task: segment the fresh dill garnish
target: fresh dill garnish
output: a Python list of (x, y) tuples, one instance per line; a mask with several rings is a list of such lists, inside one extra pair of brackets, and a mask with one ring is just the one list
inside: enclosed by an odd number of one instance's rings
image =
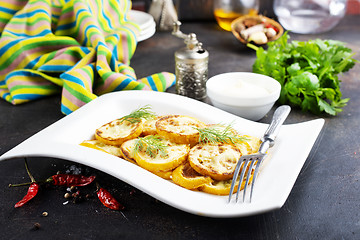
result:
[(148, 105), (143, 106), (145, 107), (141, 107), (136, 110), (135, 110), (128, 115), (125, 116), (120, 119), (122, 121), (120, 122), (127, 121), (133, 124), (134, 123), (140, 122), (143, 119), (147, 120), (156, 117), (156, 115), (154, 112), (150, 111), (151, 107)]
[(168, 153), (167, 153), (166, 149), (168, 146), (162, 142), (160, 137), (155, 135), (148, 135), (148, 136), (136, 139), (136, 143), (134, 149), (135, 152), (140, 151), (144, 151), (144, 148), (146, 154), (153, 158), (158, 154), (162, 157), (166, 157)]
[(204, 128), (196, 128), (199, 132), (199, 142), (207, 144), (210, 143), (210, 144), (217, 143), (223, 143), (234, 144), (248, 139), (244, 137), (241, 137), (236, 133), (231, 124), (227, 125), (217, 124), (216, 125), (212, 125)]

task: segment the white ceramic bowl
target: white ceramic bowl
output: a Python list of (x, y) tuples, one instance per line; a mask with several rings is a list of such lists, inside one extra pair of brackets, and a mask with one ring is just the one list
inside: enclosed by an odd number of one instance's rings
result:
[(225, 73), (214, 76), (209, 79), (206, 84), (207, 94), (209, 98), (214, 106), (247, 119), (257, 121), (264, 117), (269, 111), (280, 96), (281, 86), (279, 82), (269, 76), (248, 72), (228, 72), (230, 73)]

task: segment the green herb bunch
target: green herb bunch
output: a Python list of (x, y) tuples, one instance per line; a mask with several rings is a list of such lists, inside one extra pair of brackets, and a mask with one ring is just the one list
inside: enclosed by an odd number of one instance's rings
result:
[(148, 136), (136, 139), (136, 143), (134, 149), (135, 152), (141, 151), (145, 151), (146, 154), (153, 158), (159, 153), (161, 157), (165, 157), (168, 155), (167, 150), (167, 145), (162, 142), (160, 137), (155, 135), (148, 135)]
[(125, 116), (121, 118), (121, 122), (126, 121), (130, 122), (131, 123), (135, 123), (139, 122), (143, 119), (148, 120), (148, 119), (152, 119), (156, 117), (156, 115), (154, 112), (150, 111), (151, 107), (149, 105), (145, 105), (147, 106), (141, 107), (135, 110), (128, 115)]
[(348, 98), (342, 99), (342, 94), (340, 90), (340, 81), (337, 74), (345, 72), (352, 68), (357, 60), (352, 58), (354, 54), (351, 49), (347, 48), (343, 42), (332, 40), (310, 40), (305, 42), (297, 41), (288, 42), (289, 37), (286, 31), (282, 37), (275, 41), (268, 43), (268, 49), (265, 50), (261, 47), (257, 47), (253, 45), (247, 45), (256, 50), (257, 58), (253, 65), (253, 72), (270, 76), (277, 80), (282, 86), (279, 102), (282, 104), (289, 103), (294, 106), (299, 106), (304, 111), (309, 111), (316, 114), (324, 112), (331, 115), (335, 115), (342, 111), (342, 107), (347, 106)]
[(208, 143), (223, 143), (234, 144), (245, 140), (247, 139), (243, 137), (239, 137), (233, 129), (231, 124), (227, 125), (215, 124), (217, 125), (213, 125), (203, 128), (196, 128), (199, 132), (199, 142), (207, 144)]

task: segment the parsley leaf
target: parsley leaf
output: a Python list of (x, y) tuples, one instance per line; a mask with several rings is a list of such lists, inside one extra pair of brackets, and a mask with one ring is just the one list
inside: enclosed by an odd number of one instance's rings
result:
[(336, 115), (345, 106), (349, 99), (342, 99), (342, 94), (340, 90), (340, 82), (338, 75), (351, 69), (357, 61), (353, 58), (354, 54), (351, 49), (347, 48), (343, 42), (332, 40), (324, 40), (318, 39), (306, 41), (293, 41), (289, 42), (289, 37), (286, 31), (282, 37), (275, 41), (269, 42), (267, 50), (250, 44), (247, 45), (256, 51), (256, 59), (253, 65), (253, 72), (270, 76), (279, 81), (282, 87), (280, 97), (278, 101), (282, 104), (289, 103), (295, 106), (301, 107), (302, 110), (311, 112), (317, 114), (326, 113), (332, 115)]

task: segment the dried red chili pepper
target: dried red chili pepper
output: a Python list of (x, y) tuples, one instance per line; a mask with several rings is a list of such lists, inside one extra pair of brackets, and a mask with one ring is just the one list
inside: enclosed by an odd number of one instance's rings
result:
[(26, 203), (36, 196), (38, 192), (39, 186), (37, 183), (33, 182), (34, 183), (31, 183), (28, 189), (28, 191), (27, 193), (22, 200), (15, 204), (15, 208), (21, 207)]
[(47, 180), (47, 182), (51, 182), (54, 184), (52, 185), (63, 186), (69, 186), (67, 187), (74, 186), (85, 186), (93, 182), (96, 177), (97, 176), (92, 176), (86, 177), (82, 175), (64, 174), (56, 174), (58, 175), (54, 175)]
[(271, 28), (275, 30), (277, 32), (279, 32), (279, 28), (278, 30), (276, 27), (269, 23), (265, 23), (265, 28)]
[(31, 180), (31, 183), (28, 189), (28, 190), (27, 194), (23, 197), (23, 199), (15, 204), (15, 208), (21, 207), (36, 196), (38, 192), (39, 188), (39, 186), (36, 182), (34, 178), (31, 174), (29, 170), (26, 158), (25, 159), (25, 164), (26, 170)]
[(122, 210), (126, 208), (121, 204), (105, 189), (98, 186), (97, 194), (99, 199), (102, 203), (105, 206), (113, 210)]

